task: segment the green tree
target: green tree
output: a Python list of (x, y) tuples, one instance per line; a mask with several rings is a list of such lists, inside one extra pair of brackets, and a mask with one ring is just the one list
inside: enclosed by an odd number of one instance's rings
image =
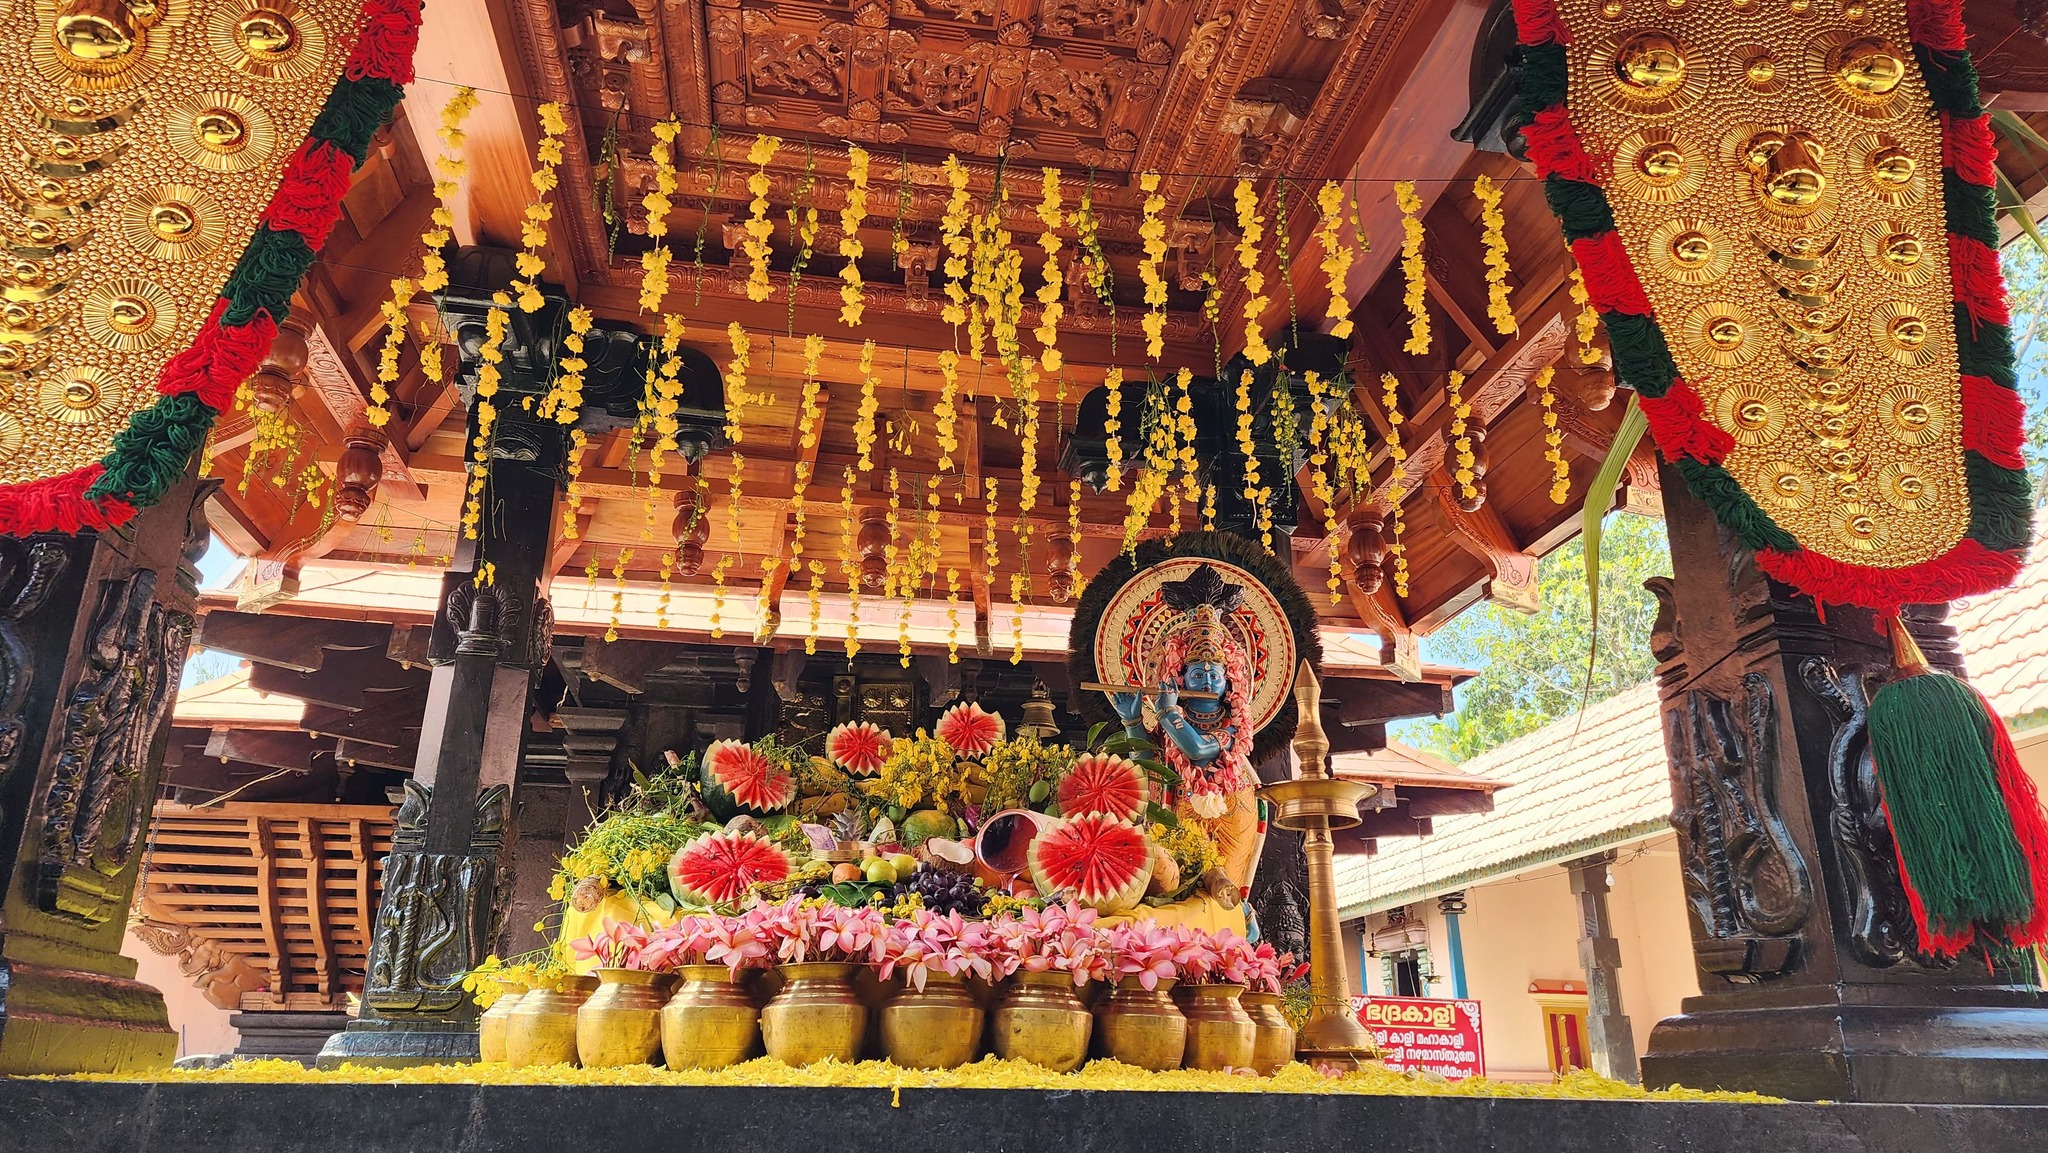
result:
[(2007, 279), (2012, 338), (2017, 361), (2020, 390), (2027, 403), (2026, 457), (2034, 475), (2036, 499), (2048, 498), (2048, 450), (2048, 404), (2043, 403), (2044, 386), (2048, 386), (2048, 257), (2030, 243), (2013, 243), (2004, 250), (2002, 262)]
[[(1457, 711), (1441, 720), (1409, 722), (1399, 733), (1400, 738), (1452, 761), (1463, 761), (1575, 711), (1583, 700), (1598, 701), (1647, 680), (1655, 668), (1648, 641), (1657, 606), (1642, 582), (1670, 571), (1668, 543), (1662, 521), (1615, 512), (1608, 517), (1602, 539), (1601, 615), (1597, 652), (1587, 597), (1582, 542), (1576, 538), (1540, 560), (1537, 572), (1542, 608), (1530, 616), (1490, 603), (1467, 612), (1424, 641), (1425, 655), (1430, 661), (1479, 669), (1478, 675), (1457, 689)], [(1590, 695), (1587, 691), (1588, 655), (1593, 656)]]

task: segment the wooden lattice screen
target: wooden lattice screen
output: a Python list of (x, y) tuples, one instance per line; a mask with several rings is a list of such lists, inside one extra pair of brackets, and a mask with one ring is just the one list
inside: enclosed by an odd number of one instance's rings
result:
[(361, 988), (384, 859), (390, 848), (394, 811), (382, 806), (229, 803), (203, 808), (165, 803), (157, 807), (144, 865), (138, 934), (160, 952), (178, 954), (183, 969), (217, 1003), (229, 1008), (276, 1010), (336, 1009)]

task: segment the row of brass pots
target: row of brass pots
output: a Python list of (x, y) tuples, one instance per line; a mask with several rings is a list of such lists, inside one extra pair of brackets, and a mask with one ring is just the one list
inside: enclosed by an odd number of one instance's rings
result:
[[(933, 974), (922, 991), (908, 986), (893, 992), (862, 965), (821, 962), (783, 965), (758, 990), (732, 980), (724, 966), (686, 966), (675, 976), (612, 968), (572, 980), (565, 990), (508, 991), (483, 1014), (479, 1028), (480, 1059), (520, 1066), (560, 1063), (604, 1068), (664, 1061), (670, 1069), (719, 1069), (765, 1053), (795, 1067), (830, 1058), (850, 1064), (879, 1046), (879, 1056), (907, 1068), (938, 1069), (965, 1065), (986, 1050), (1065, 1073), (1077, 1069), (1091, 1056), (1109, 1057), (1146, 1070), (1248, 1068), (1268, 1076), (1293, 1059), (1296, 1038), (1275, 994), (1249, 993), (1235, 985), (1182, 986), (1166, 980), (1152, 991), (1127, 978), (1112, 990), (1077, 990), (1065, 973), (1022, 973), (1000, 988)], [(778, 981), (781, 986), (760, 1006), (755, 995)], [(1093, 1010), (1082, 998), (1083, 991), (1095, 994)]]

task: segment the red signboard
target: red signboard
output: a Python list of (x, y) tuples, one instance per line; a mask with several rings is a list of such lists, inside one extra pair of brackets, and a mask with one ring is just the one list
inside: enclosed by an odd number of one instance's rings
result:
[(1386, 1067), (1402, 1071), (1425, 1071), (1453, 1079), (1484, 1075), (1484, 1063), (1479, 1001), (1471, 1000), (1371, 997), (1352, 997), (1352, 1004), (1358, 1018), (1371, 1034), (1375, 1046), (1384, 1052)]

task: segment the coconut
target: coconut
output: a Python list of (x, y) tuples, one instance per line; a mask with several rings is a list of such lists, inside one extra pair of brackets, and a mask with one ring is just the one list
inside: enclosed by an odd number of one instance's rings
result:
[(974, 866), (974, 850), (964, 842), (945, 837), (934, 836), (926, 839), (914, 854), (936, 870), (946, 872), (967, 872)]

